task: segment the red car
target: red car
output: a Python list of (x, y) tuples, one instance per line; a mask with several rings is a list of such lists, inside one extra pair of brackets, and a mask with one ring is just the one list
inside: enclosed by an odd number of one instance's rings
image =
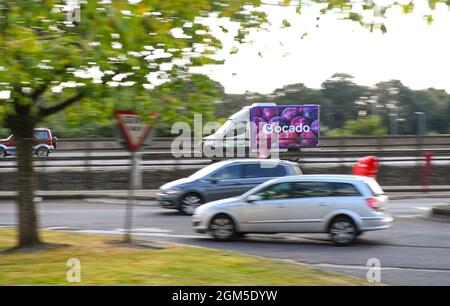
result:
[[(37, 157), (47, 157), (50, 153), (56, 149), (56, 144), (57, 138), (53, 136), (51, 130), (47, 128), (36, 128), (33, 133), (33, 150)], [(14, 154), (16, 147), (15, 139), (13, 134), (8, 137), (8, 138), (0, 140), (0, 157), (2, 157)]]

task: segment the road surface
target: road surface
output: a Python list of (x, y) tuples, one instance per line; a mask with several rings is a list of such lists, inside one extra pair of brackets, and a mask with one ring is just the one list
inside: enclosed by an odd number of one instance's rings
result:
[[(178, 212), (159, 208), (154, 202), (138, 202), (134, 212), (134, 235), (141, 239), (160, 240), (237, 251), (249, 254), (310, 264), (322, 268), (365, 278), (368, 270), (366, 263), (369, 258), (378, 258), (381, 262), (381, 282), (393, 285), (450, 285), (450, 223), (432, 220), (425, 217), (432, 205), (449, 202), (450, 198), (430, 199), (398, 200), (392, 201), (389, 208), (396, 219), (393, 228), (383, 231), (366, 233), (353, 245), (346, 247), (338, 247), (328, 241), (326, 235), (287, 234), (267, 235), (250, 235), (239, 241), (223, 243), (213, 241), (205, 235), (194, 233), (191, 228), (190, 217), (181, 215)], [(123, 226), (125, 206), (123, 200), (105, 199), (92, 199), (81, 201), (49, 201), (39, 204), (41, 227), (56, 230), (69, 230), (83, 233), (119, 235), (123, 233)], [(14, 204), (9, 202), (0, 202), (0, 226), (11, 226), (16, 224)]]

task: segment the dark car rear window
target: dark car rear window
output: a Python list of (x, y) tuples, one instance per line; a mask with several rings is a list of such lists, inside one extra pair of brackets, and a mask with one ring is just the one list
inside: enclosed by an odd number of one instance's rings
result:
[(258, 164), (246, 164), (243, 166), (244, 172), (244, 178), (250, 178), (271, 177), (278, 177), (285, 176), (286, 174), (286, 170), (284, 166), (282, 165), (278, 165), (275, 167), (265, 168), (267, 167), (262, 167), (260, 163), (256, 163)]

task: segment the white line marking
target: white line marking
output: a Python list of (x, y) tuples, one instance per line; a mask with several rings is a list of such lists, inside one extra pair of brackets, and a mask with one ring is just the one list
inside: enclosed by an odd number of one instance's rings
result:
[[(386, 271), (390, 270), (411, 271), (421, 272), (442, 273), (450, 273), (450, 269), (447, 270), (443, 269), (442, 270), (438, 269), (417, 268), (397, 267), (385, 267), (381, 266), (379, 270)], [(362, 270), (367, 270), (371, 267), (355, 265), (342, 265), (334, 264), (322, 263), (320, 264), (309, 264), (309, 265), (318, 267), (329, 268), (349, 269)]]
[[(166, 230), (158, 228), (136, 228), (132, 230), (132, 235), (141, 236), (163, 237), (184, 238), (189, 238), (194, 239), (207, 237), (208, 236), (196, 235), (190, 235), (170, 234), (171, 230)], [(46, 227), (45, 230), (63, 230), (71, 232), (90, 234), (116, 235), (122, 235), (126, 231), (122, 228), (110, 229), (76, 229), (65, 227)]]

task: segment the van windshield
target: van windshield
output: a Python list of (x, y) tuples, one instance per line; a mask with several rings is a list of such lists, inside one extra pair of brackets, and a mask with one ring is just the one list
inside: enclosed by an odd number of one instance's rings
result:
[(227, 131), (234, 125), (234, 121), (232, 120), (228, 120), (217, 130), (216, 134), (226, 134)]

